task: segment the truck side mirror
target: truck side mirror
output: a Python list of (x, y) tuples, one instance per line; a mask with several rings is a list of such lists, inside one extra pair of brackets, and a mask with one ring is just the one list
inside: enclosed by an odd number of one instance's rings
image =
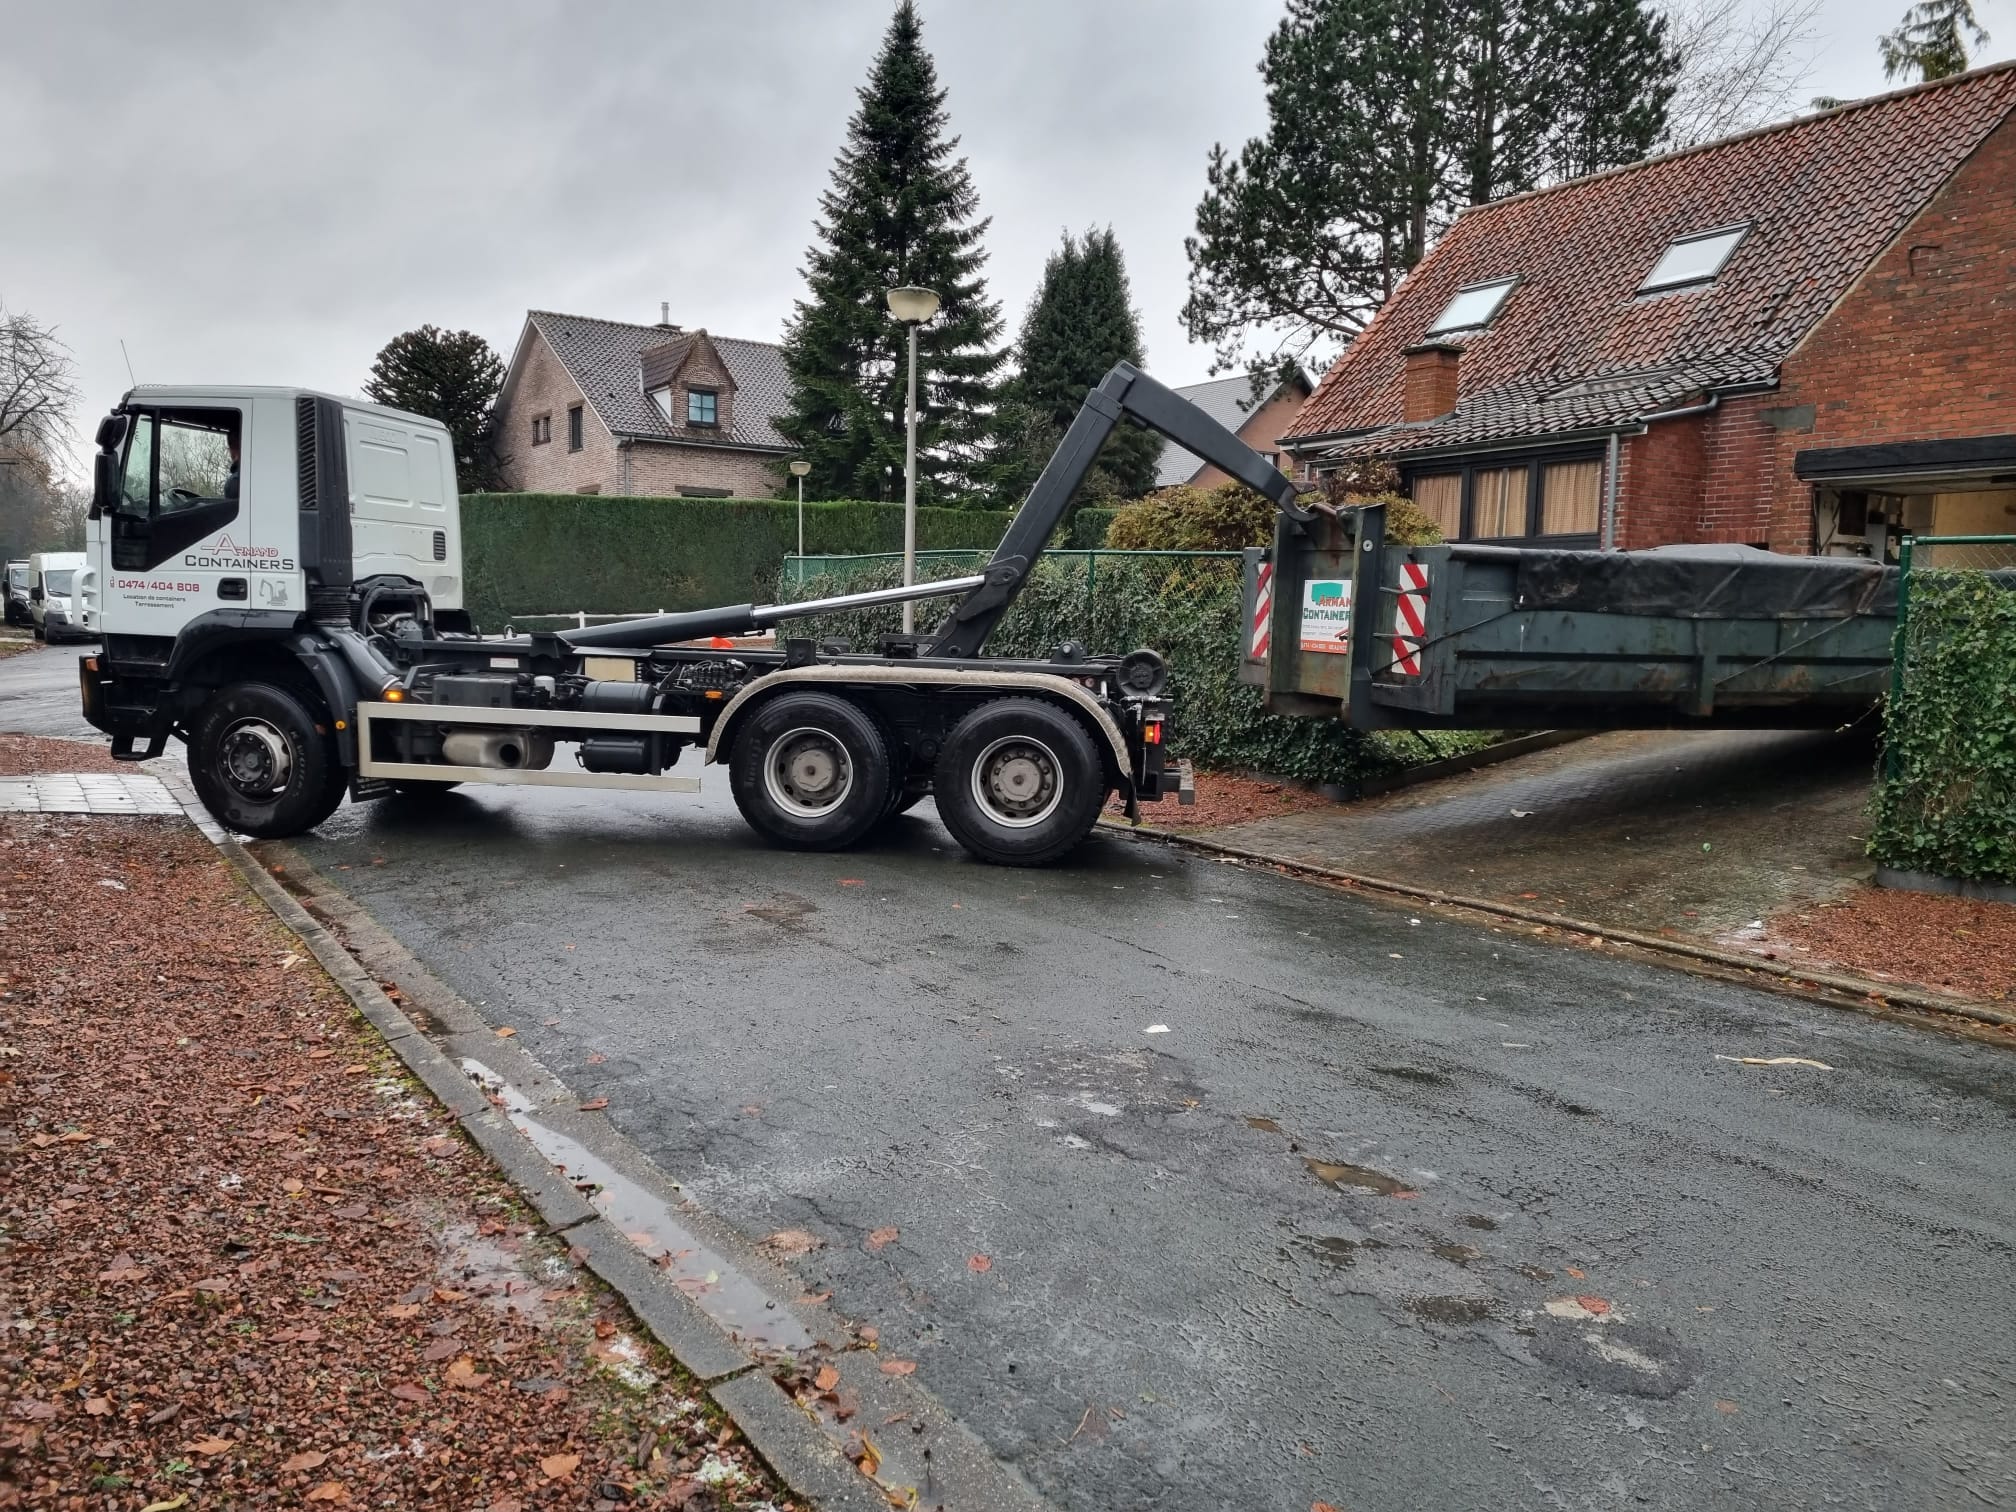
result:
[(29, 591), (30, 602), (38, 603), (44, 601), (44, 591), (40, 584), (32, 585)]
[(116, 453), (101, 451), (94, 455), (93, 494), (90, 514), (94, 519), (114, 509), (118, 497), (119, 477), (119, 460)]

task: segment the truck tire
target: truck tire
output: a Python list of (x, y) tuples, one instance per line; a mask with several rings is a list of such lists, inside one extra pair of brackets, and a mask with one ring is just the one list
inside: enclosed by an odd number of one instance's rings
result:
[(1061, 859), (1081, 843), (1095, 823), (1108, 793), (1105, 770), (1092, 736), (1074, 716), (1039, 698), (1008, 698), (981, 705), (958, 723), (945, 743), (935, 770), (934, 790), (939, 816), (964, 849), (980, 860), (1000, 865), (1039, 866)]
[(745, 718), (735, 734), (729, 767), (731, 792), (746, 821), (761, 834), (780, 844), (804, 850), (838, 850), (857, 843), (885, 816), (890, 796), (891, 772), (886, 740), (878, 724), (866, 711), (842, 698), (824, 692), (792, 691), (765, 702)]
[(208, 811), (226, 828), (259, 838), (284, 838), (318, 826), (341, 803), (347, 781), (332, 738), (316, 731), (316, 720), (298, 693), (272, 684), (249, 682), (224, 687), (211, 696), (191, 731), (189, 767), (192, 783)]

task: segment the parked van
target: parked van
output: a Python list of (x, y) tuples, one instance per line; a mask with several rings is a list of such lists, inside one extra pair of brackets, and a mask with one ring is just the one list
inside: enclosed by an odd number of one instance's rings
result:
[(26, 558), (6, 561), (4, 568), (4, 581), (0, 581), (0, 598), (4, 598), (4, 624), (27, 626), (32, 623), (29, 592), (31, 580), (31, 564)]
[(76, 578), (87, 565), (87, 555), (82, 552), (33, 553), (30, 558), (30, 610), (34, 636), (52, 643), (64, 639), (89, 639), (92, 633), (80, 622)]

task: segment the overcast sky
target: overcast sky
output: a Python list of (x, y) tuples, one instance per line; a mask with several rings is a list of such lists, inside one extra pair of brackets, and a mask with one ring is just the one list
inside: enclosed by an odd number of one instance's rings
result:
[[(0, 301), (59, 324), (81, 368), (85, 432), (128, 385), (122, 338), (140, 380), (278, 383), (358, 392), (375, 351), (393, 334), (425, 322), (480, 332), (507, 357), (530, 306), (648, 322), (668, 300), (674, 321), (744, 338), (776, 339), (795, 299), (817, 199), (890, 8), (886, 0), (595, 0), (414, 0), (407, 4), (0, 4)], [(1175, 384), (1206, 377), (1211, 353), (1186, 342), (1178, 317), (1187, 273), (1183, 252), (1212, 142), (1239, 143), (1265, 126), (1257, 62), (1282, 0), (922, 0), (926, 32), (987, 215), (991, 286), (1014, 330), (1060, 228), (1111, 223), (1127, 255), (1152, 370)], [(1853, 97), (1884, 88), (1875, 42), (1908, 0), (1828, 0), (1806, 93)], [(1980, 61), (2016, 54), (2016, 0), (1975, 0), (1992, 40)]]

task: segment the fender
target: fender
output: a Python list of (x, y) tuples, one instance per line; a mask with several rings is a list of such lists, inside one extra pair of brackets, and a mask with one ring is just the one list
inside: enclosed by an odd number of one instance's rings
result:
[(1131, 791), (1133, 762), (1124, 733), (1109, 711), (1081, 685), (1060, 675), (987, 670), (929, 669), (898, 664), (885, 666), (848, 666), (816, 665), (777, 671), (749, 683), (729, 701), (716, 721), (707, 748), (706, 761), (711, 764), (721, 760), (720, 749), (739, 712), (752, 698), (786, 685), (831, 683), (850, 684), (877, 683), (916, 686), (943, 686), (1032, 691), (1070, 703), (1086, 714), (1106, 739), (1124, 787)]
[(290, 610), (213, 609), (188, 620), (177, 633), (163, 675), (169, 682), (178, 682), (195, 663), (214, 650), (251, 641), (284, 640), (297, 630), (301, 617)]
[(335, 731), (340, 762), (354, 771), (358, 764), (355, 710), (358, 698), (356, 679), (338, 651), (312, 633), (302, 632), (289, 637), (286, 643), (313, 679), (338, 726)]

